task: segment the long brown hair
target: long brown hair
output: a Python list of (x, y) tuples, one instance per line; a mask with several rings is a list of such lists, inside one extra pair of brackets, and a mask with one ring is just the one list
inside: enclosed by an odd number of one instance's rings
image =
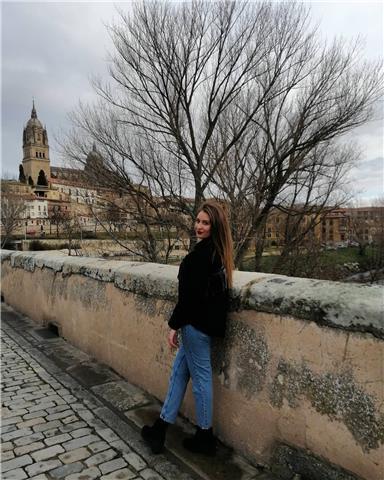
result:
[(222, 262), (227, 274), (228, 286), (232, 288), (233, 270), (234, 266), (233, 259), (233, 242), (227, 213), (223, 205), (213, 200), (206, 200), (198, 210), (204, 212), (209, 216), (211, 225), (211, 237), (216, 251), (220, 256)]

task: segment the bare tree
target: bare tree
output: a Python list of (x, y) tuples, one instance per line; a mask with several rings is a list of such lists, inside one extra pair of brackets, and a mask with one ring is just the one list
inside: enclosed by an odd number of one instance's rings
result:
[(59, 232), (63, 225), (64, 224), (66, 215), (65, 212), (58, 208), (58, 206), (55, 206), (51, 212), (50, 212), (48, 217), (50, 225), (50, 234), (51, 232), (51, 226), (54, 225), (56, 226), (56, 238), (59, 238)]
[(1, 198), (1, 231), (2, 235), (1, 244), (2, 249), (9, 241), (12, 237), (15, 231), (23, 219), (25, 213), (26, 207), (25, 200), (16, 195), (8, 192), (7, 193), (3, 191)]
[[(296, 41), (295, 62), (278, 79), (286, 85), (286, 90), (267, 102), (253, 119), (253, 134), (249, 133), (249, 138), (244, 147), (240, 144), (241, 152), (227, 157), (225, 166), (216, 170), (215, 183), (223, 194), (232, 197), (234, 191), (252, 192), (243, 196), (248, 217), (248, 230), (237, 244), (236, 259), (238, 264), (248, 250), (254, 235), (259, 236), (265, 225), (266, 219), (271, 209), (282, 204), (282, 199), (288, 193), (293, 199), (297, 191), (306, 198), (303, 189), (303, 178), (306, 192), (313, 192), (328, 179), (334, 190), (338, 190), (343, 179), (342, 173), (349, 162), (356, 159), (356, 154), (347, 159), (342, 153), (336, 163), (333, 154), (329, 155), (340, 143), (344, 133), (367, 121), (372, 114), (372, 108), (382, 92), (382, 78), (376, 65), (367, 65), (358, 61), (358, 49), (356, 44), (348, 48), (341, 43), (335, 43), (329, 47), (319, 45), (314, 35), (304, 46)], [(228, 130), (237, 128), (236, 114), (226, 116), (229, 122), (218, 141), (225, 142)], [(333, 191), (327, 185), (323, 192), (329, 192), (321, 198), (328, 198)], [(262, 252), (259, 248), (256, 260), (257, 266)], [(328, 154), (325, 159), (322, 150)], [(290, 30), (294, 39), (294, 30)], [(320, 206), (323, 199), (318, 199)]]
[[(138, 3), (126, 14), (120, 11), (120, 21), (109, 28), (115, 49), (110, 65), (111, 84), (93, 82), (100, 101), (92, 106), (80, 104), (72, 118), (75, 129), (63, 143), (65, 156), (82, 164), (92, 142), (97, 139), (104, 162), (104, 181), (142, 199), (141, 186), (149, 188), (153, 198), (160, 199), (160, 208), (148, 198), (148, 209), (166, 213), (169, 204), (185, 223), (184, 229), (192, 235), (191, 225), (202, 198), (213, 192), (231, 203), (237, 241), (236, 261), (240, 262), (255, 236), (259, 238), (269, 213), (292, 180), (310, 173), (314, 151), (367, 120), (371, 114), (371, 108), (381, 92), (380, 67), (359, 61), (357, 46), (348, 47), (341, 42), (323, 46), (317, 39), (315, 29), (311, 28), (308, 10), (298, 3), (240, 2), (214, 2), (195, 1), (182, 3), (162, 2)], [(145, 226), (149, 249), (153, 238), (151, 224)]]
[[(175, 4), (168, 2), (138, 3), (128, 15), (121, 13), (120, 23), (109, 28), (117, 52), (112, 58), (110, 73), (114, 82), (113, 86), (94, 83), (101, 102), (94, 107), (81, 105), (72, 117), (77, 130), (65, 150), (66, 156), (75, 160), (85, 159), (84, 137), (96, 139), (101, 147), (107, 170), (123, 176), (128, 173), (132, 183), (144, 176), (149, 177), (161, 196), (171, 198), (176, 208), (193, 219), (215, 171), (222, 160), (243, 136), (263, 104), (285, 90), (285, 86), (278, 82), (279, 74), (288, 68), (292, 60), (284, 51), (288, 33), (282, 32), (281, 43), (277, 43), (276, 17), (288, 15), (303, 26), (307, 22), (306, 13), (295, 5), (273, 6), (268, 3), (212, 2), (195, 1), (191, 3)], [(208, 153), (216, 139), (216, 131), (229, 106), (234, 110), (238, 121), (237, 127), (220, 147), (216, 146), (216, 155), (214, 162)], [(240, 99), (246, 99), (246, 110), (240, 104)], [(301, 31), (303, 44), (309, 36)], [(186, 195), (194, 201), (185, 201)]]

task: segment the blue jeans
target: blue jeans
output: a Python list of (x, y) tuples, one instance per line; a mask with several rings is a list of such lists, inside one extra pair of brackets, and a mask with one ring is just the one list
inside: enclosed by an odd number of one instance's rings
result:
[(195, 401), (197, 423), (200, 428), (207, 429), (212, 426), (212, 402), (213, 398), (212, 389), (211, 344), (211, 337), (198, 330), (189, 324), (181, 328), (181, 344), (174, 361), (167, 394), (160, 416), (164, 420), (169, 423), (174, 423), (178, 414), (179, 409), (183, 400), (189, 379), (192, 378), (192, 389)]

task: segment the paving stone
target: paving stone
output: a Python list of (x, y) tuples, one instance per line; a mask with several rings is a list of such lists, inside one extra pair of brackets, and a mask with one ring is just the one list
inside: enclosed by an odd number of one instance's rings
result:
[[(68, 410), (68, 405), (59, 405), (47, 409), (47, 411), (49, 414), (53, 414), (65, 411), (66, 410)], [(72, 409), (72, 406), (71, 407)]]
[(3, 476), (3, 480), (21, 480), (27, 478), (28, 478), (27, 475), (22, 468), (18, 468), (7, 472), (6, 475)]
[(94, 419), (87, 420), (88, 425), (96, 429), (103, 429), (107, 428), (106, 424), (101, 420), (98, 418), (92, 418)]
[(34, 459), (34, 460), (38, 462), (39, 461), (46, 460), (53, 457), (57, 456), (59, 453), (63, 453), (64, 451), (63, 447), (60, 445), (53, 445), (53, 446), (37, 451), (33, 452), (31, 455)]
[(131, 448), (124, 442), (121, 440), (117, 440), (115, 441), (110, 443), (110, 446), (122, 453), (127, 453), (131, 452)]
[[(9, 451), (3, 452), (1, 454), (1, 462), (4, 462), (13, 459), (15, 457), (15, 453), (11, 450), (7, 450)], [(23, 452), (26, 453), (28, 452)]]
[(69, 475), (74, 474), (80, 472), (84, 469), (84, 465), (80, 462), (76, 462), (76, 463), (67, 464), (50, 471), (49, 473), (50, 477), (57, 479), (67, 478)]
[(78, 414), (82, 419), (87, 421), (92, 419), (95, 418), (94, 415), (88, 410), (84, 410), (86, 411), (79, 411)]
[(71, 432), (71, 436), (74, 438), (78, 438), (89, 434), (92, 433), (92, 429), (90, 428), (81, 428), (83, 429), (78, 429)]
[(2, 434), (3, 435), (7, 433), (12, 432), (17, 430), (17, 426), (14, 424), (10, 425), (8, 425), (3, 427), (1, 432)]
[(32, 413), (28, 413), (23, 416), (23, 420), (27, 420), (35, 418), (47, 416), (48, 415), (46, 411), (39, 409), (41, 410), (30, 412)]
[(17, 423), (22, 421), (22, 417), (20, 416), (14, 416), (16, 417), (11, 417), (3, 419), (1, 423), (2, 427), (2, 431), (3, 431), (3, 427), (14, 424), (18, 424)]
[(98, 465), (98, 467), (104, 475), (127, 466), (127, 464), (123, 458), (118, 458)]
[(62, 419), (62, 422), (65, 424), (69, 424), (77, 421), (78, 419), (79, 418), (75, 415), (70, 415), (72, 416), (67, 416), (67, 417)]
[(6, 472), (10, 470), (14, 470), (23, 467), (32, 463), (33, 462), (32, 458), (28, 455), (22, 455), (24, 456), (17, 457), (8, 461), (4, 462), (2, 462), (1, 469), (3, 476), (5, 471)]
[(85, 461), (85, 462), (87, 466), (98, 465), (102, 463), (106, 462), (115, 458), (118, 454), (115, 450), (111, 449), (110, 449), (98, 453), (92, 456)]
[(27, 472), (29, 476), (34, 476), (39, 474), (44, 473), (62, 465), (60, 461), (57, 459), (53, 459), (36, 463), (32, 465), (27, 466), (25, 469)]
[(65, 449), (67, 451), (73, 450), (87, 445), (93, 442), (100, 441), (99, 437), (95, 435), (90, 435), (82, 437), (63, 443), (62, 445)]
[(28, 414), (28, 411), (25, 409), (18, 409), (18, 410), (7, 412), (9, 413), (4, 413), (3, 418), (6, 419), (11, 417), (20, 416), (27, 414)]
[(143, 469), (140, 473), (140, 476), (145, 480), (164, 480), (164, 478), (158, 474), (158, 473), (153, 470), (149, 468), (144, 470)]
[(36, 441), (40, 440), (45, 437), (44, 436), (41, 432), (37, 432), (39, 433), (34, 433), (25, 437), (14, 440), (14, 442), (17, 446), (21, 446), (36, 442)]
[(13, 449), (13, 443), (11, 442), (6, 442), (1, 444), (1, 451), (4, 452), (8, 451), (9, 450)]
[(64, 405), (66, 403), (60, 396), (55, 394), (56, 395), (47, 396), (45, 399), (46, 402), (54, 402), (58, 405)]
[(48, 430), (44, 431), (44, 435), (47, 439), (48, 438), (60, 435), (61, 433), (61, 432), (60, 428), (55, 428)]
[(96, 433), (108, 442), (117, 441), (115, 440), (120, 440), (120, 437), (116, 435), (116, 433), (111, 429), (109, 428), (104, 429), (96, 430)]
[(71, 438), (69, 434), (63, 433), (65, 434), (61, 434), (49, 437), (44, 440), (45, 444), (49, 446), (65, 442), (69, 440), (71, 440)]
[(32, 434), (33, 433), (31, 429), (19, 429), (6, 434), (2, 435), (2, 440), (5, 441), (14, 440), (18, 438), (28, 436)]
[(61, 396), (71, 393), (67, 390), (68, 389), (62, 388), (59, 390), (58, 389), (56, 393), (60, 395)]
[(73, 412), (71, 409), (67, 409), (67, 410), (60, 412), (55, 413), (47, 415), (46, 418), (48, 421), (61, 419), (65, 419), (66, 417), (73, 416)]
[(41, 410), (46, 410), (48, 411), (51, 407), (55, 407), (55, 403), (53, 402), (47, 402), (45, 403), (41, 402), (40, 404), (40, 401), (38, 405), (31, 406), (28, 410), (30, 413)]
[(73, 463), (83, 459), (87, 458), (92, 454), (84, 447), (82, 447), (63, 454), (58, 457), (64, 464)]
[(50, 480), (52, 479), (47, 476), (48, 475), (43, 474), (39, 474), (39, 475), (33, 477), (29, 477), (30, 480)]
[(17, 424), (17, 427), (20, 428), (26, 428), (43, 423), (46, 423), (46, 420), (42, 417), (38, 417), (40, 418), (34, 418)]
[(107, 475), (103, 475), (100, 480), (127, 480), (131, 479), (136, 478), (136, 473), (133, 472), (127, 468), (123, 468), (125, 469), (120, 469), (113, 472)]
[(75, 411), (77, 412), (82, 410), (86, 410), (86, 407), (81, 403), (71, 403), (71, 408)]
[(47, 395), (44, 393), (40, 393), (36, 394), (28, 394), (23, 397), (24, 399), (28, 401), (29, 400), (38, 400), (43, 398)]
[(44, 424), (40, 424), (33, 427), (32, 427), (35, 432), (41, 432), (55, 428), (60, 427), (62, 424), (60, 420), (56, 420), (48, 422), (47, 422)]
[(15, 454), (18, 456), (22, 455), (44, 448), (44, 444), (41, 442), (35, 442), (23, 446), (17, 447), (14, 450)]
[[(9, 407), (11, 410), (22, 409), (26, 409), (29, 413), (29, 409), (35, 404), (32, 402), (27, 402), (24, 400), (20, 402), (12, 402), (9, 406)], [(41, 408), (42, 407), (38, 408), (41, 409)]]
[(137, 454), (133, 452), (129, 452), (131, 453), (124, 454), (123, 457), (128, 463), (128, 465), (132, 466), (136, 471), (139, 471), (143, 469), (147, 466), (146, 462)]
[[(109, 448), (110, 445), (104, 441), (101, 441), (90, 444), (88, 447), (93, 453), (97, 453), (105, 450)], [(112, 444), (111, 442), (111, 446), (113, 446)]]
[(77, 474), (68, 475), (65, 479), (66, 480), (92, 480), (97, 479), (99, 478), (101, 473), (99, 469), (96, 467), (92, 467), (83, 470)]
[(87, 427), (87, 424), (83, 421), (79, 421), (77, 422), (76, 422), (61, 426), (59, 429), (62, 432), (67, 433), (77, 429), (83, 428)]

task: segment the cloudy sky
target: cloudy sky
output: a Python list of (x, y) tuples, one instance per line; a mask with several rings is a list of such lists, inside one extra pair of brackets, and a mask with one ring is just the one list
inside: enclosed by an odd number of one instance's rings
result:
[[(34, 97), (39, 119), (46, 125), (50, 142), (51, 165), (60, 165), (61, 161), (54, 137), (69, 128), (68, 114), (80, 101), (91, 101), (94, 97), (89, 81), (92, 75), (106, 76), (106, 65), (107, 51), (113, 49), (104, 25), (112, 22), (117, 16), (114, 2), (90, 2), (84, 1), (72, 2), (42, 1), (14, 1), (1, 3), (2, 43), (2, 146), (2, 172), (5, 177), (18, 176), (18, 166), (22, 160), (22, 133), (24, 125), (30, 117), (32, 102)], [(315, 22), (320, 22), (320, 31), (324, 37), (332, 39), (337, 34), (349, 39), (361, 34), (365, 41), (363, 56), (374, 61), (383, 57), (383, 2), (357, 1), (311, 1), (312, 15)], [(383, 195), (383, 110), (381, 106), (375, 120), (353, 132), (353, 138), (357, 140), (362, 152), (360, 163), (351, 173), (359, 203), (368, 203), (373, 199)], [(129, 8), (129, 2), (116, 4), (124, 8)]]

